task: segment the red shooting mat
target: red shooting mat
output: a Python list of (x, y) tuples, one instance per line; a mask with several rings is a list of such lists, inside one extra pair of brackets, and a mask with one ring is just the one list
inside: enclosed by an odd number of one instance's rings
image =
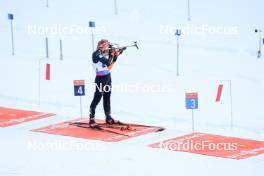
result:
[(14, 109), (10, 108), (0, 107), (0, 127), (6, 127), (18, 124), (25, 122), (31, 121), (48, 117), (53, 116), (56, 114), (46, 113), (33, 111)]
[[(164, 129), (160, 127), (142, 125), (134, 124), (129, 124), (129, 126), (133, 129), (131, 130), (121, 130), (118, 128), (107, 128), (103, 126), (103, 120), (96, 120), (97, 123), (101, 124), (103, 129), (106, 129), (106, 131), (102, 131), (89, 128), (88, 124), (88, 118), (78, 118), (80, 119), (75, 119), (73, 120), (60, 123), (44, 127), (37, 129), (32, 130), (32, 131), (45, 133), (68, 136), (86, 139), (95, 140), (99, 140), (107, 142), (116, 142), (121, 141), (138, 136), (144, 135), (150, 133), (160, 131)], [(82, 125), (83, 127), (76, 126), (71, 124), (75, 122), (80, 122), (87, 123)]]
[(210, 134), (200, 133), (194, 133), (186, 135), (163, 141), (156, 143), (150, 145), (150, 147), (170, 150), (174, 151), (178, 151), (187, 152), (212, 156), (227, 158), (235, 159), (240, 160), (238, 159), (243, 159), (258, 155), (264, 153), (264, 142), (260, 141), (224, 136)]

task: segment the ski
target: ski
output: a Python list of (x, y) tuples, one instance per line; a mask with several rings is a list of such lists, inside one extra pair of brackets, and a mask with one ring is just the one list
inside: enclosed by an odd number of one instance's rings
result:
[[(130, 124), (131, 126), (140, 127), (152, 128), (156, 126), (143, 125), (139, 124)], [(157, 127), (155, 128), (160, 128), (155, 132), (160, 132), (165, 130), (165, 128), (163, 127)]]
[[(121, 125), (120, 126), (128, 127), (126, 128), (131, 128), (131, 130), (134, 130), (130, 127), (132, 126), (137, 127), (141, 127), (152, 128), (156, 126), (143, 125), (139, 124), (129, 124), (118, 121), (119, 122), (112, 124), (108, 124), (110, 125), (117, 126)], [(162, 127), (157, 127), (155, 128), (159, 128), (156, 132), (164, 131), (166, 129)]]
[(135, 131), (136, 129), (131, 127), (131, 125), (122, 123), (120, 122), (112, 124), (102, 123), (104, 124), (99, 124), (100, 126), (108, 128), (119, 129), (121, 131)]
[[(166, 129), (162, 127), (158, 127), (147, 125), (133, 124), (129, 124), (118, 121), (118, 122), (113, 124), (101, 123), (97, 124), (100, 126), (98, 127), (104, 128), (119, 129), (121, 131), (134, 131), (137, 129), (133, 128), (132, 127), (132, 126), (137, 127), (138, 127), (155, 128), (153, 127), (158, 128), (156, 132), (160, 132), (165, 130)], [(86, 122), (74, 122), (74, 124), (83, 125), (90, 125)]]
[(83, 122), (74, 122), (69, 124), (77, 127), (84, 128), (88, 129), (95, 130), (103, 132), (106, 132), (119, 135), (130, 137), (130, 135), (120, 133), (110, 130), (104, 128), (100, 126), (100, 123), (98, 126), (94, 127), (86, 126), (90, 124)]

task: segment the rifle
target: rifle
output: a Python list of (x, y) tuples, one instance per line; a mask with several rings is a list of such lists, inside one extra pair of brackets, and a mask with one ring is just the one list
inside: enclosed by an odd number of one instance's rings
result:
[[(115, 44), (110, 44), (110, 48), (106, 49), (106, 50), (110, 51), (108, 50), (117, 49), (121, 51), (121, 52), (125, 50), (126, 48), (131, 47), (136, 47), (138, 50), (139, 48), (137, 44), (137, 41), (135, 41), (133, 45), (130, 45), (119, 47), (118, 46), (119, 45)], [(118, 47), (114, 46), (117, 45), (117, 46)]]

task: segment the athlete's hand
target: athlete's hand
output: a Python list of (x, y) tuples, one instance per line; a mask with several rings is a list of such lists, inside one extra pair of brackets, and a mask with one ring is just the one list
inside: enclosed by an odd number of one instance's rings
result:
[(120, 55), (120, 53), (119, 49), (113, 49), (111, 53), (111, 54), (114, 58), (116, 55), (116, 57)]
[(127, 47), (124, 47), (119, 50), (120, 54), (122, 54), (125, 49), (126, 51)]

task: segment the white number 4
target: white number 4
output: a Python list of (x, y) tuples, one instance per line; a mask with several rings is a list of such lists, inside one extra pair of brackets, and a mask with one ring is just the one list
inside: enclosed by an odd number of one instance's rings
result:
[(79, 86), (78, 91), (77, 90), (78, 94), (82, 95), (83, 93), (83, 91), (82, 86)]

